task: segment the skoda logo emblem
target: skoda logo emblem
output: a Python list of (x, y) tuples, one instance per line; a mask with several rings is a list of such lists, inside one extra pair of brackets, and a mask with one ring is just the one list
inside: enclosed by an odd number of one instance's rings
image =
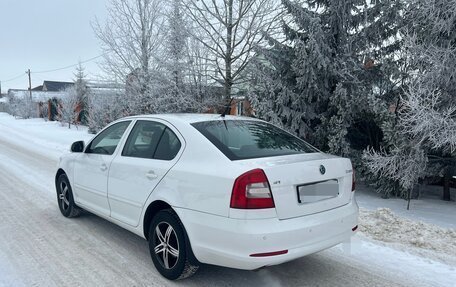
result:
[(322, 165), (320, 165), (319, 170), (322, 175), (325, 174), (326, 170), (324, 166)]

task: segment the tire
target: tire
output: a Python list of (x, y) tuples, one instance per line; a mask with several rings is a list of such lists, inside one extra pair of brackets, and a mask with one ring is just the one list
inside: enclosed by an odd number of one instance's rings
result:
[(56, 189), (57, 189), (57, 199), (59, 208), (62, 215), (68, 218), (78, 217), (81, 213), (82, 209), (77, 206), (74, 202), (72, 191), (67, 175), (63, 174), (58, 177)]
[(190, 263), (189, 257), (191, 250), (189, 250), (190, 246), (186, 241), (187, 239), (183, 225), (177, 215), (170, 209), (158, 211), (152, 220), (149, 230), (149, 248), (153, 263), (161, 275), (170, 280), (178, 280), (190, 277), (198, 270), (199, 266), (194, 263)]

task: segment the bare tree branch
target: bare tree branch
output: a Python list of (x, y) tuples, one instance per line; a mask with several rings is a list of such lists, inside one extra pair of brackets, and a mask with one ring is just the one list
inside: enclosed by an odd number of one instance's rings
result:
[(216, 70), (225, 84), (225, 98), (230, 98), (232, 91), (232, 87), (245, 69), (248, 64), (253, 52), (254, 47), (263, 41), (264, 34), (279, 27), (279, 18), (282, 14), (282, 10), (279, 2), (272, 0), (186, 0), (188, 14), (203, 34), (195, 38), (199, 41), (211, 52), (217, 66)]

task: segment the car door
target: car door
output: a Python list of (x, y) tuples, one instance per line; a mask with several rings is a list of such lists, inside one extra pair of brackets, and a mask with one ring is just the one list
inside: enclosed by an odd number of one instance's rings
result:
[(138, 226), (141, 213), (146, 200), (157, 185), (171, 168), (177, 161), (183, 149), (183, 140), (178, 132), (165, 122), (157, 120), (138, 120), (132, 129), (121, 153), (116, 156), (113, 161), (110, 168), (108, 183), (108, 197), (111, 210), (111, 217), (121, 221), (132, 226)]
[(99, 213), (103, 215), (109, 216), (110, 211), (107, 194), (108, 171), (116, 150), (125, 133), (131, 121), (122, 121), (109, 126), (100, 133), (89, 143), (84, 152), (77, 156), (74, 163), (74, 188), (75, 201), (83, 207)]

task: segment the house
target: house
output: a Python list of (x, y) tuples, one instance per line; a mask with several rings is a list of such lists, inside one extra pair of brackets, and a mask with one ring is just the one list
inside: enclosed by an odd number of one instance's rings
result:
[[(66, 89), (74, 86), (74, 82), (69, 82), (51, 81), (46, 81), (46, 79), (43, 83), (42, 87), (42, 91), (44, 91), (57, 92), (66, 90)], [(38, 85), (37, 89), (39, 87)]]
[[(231, 101), (230, 109), (228, 115), (241, 116), (254, 116), (254, 112), (253, 108), (252, 108), (249, 100), (245, 97), (234, 97)], [(227, 105), (224, 106), (220, 104), (221, 100), (220, 102), (219, 100), (219, 104), (209, 105), (209, 107), (203, 112), (206, 113), (212, 113), (217, 114), (217, 113), (221, 114), (225, 109)]]
[(21, 106), (31, 104), (31, 117), (45, 117), (50, 120), (54, 120), (57, 113), (57, 107), (56, 109), (57, 102), (67, 96), (66, 89), (73, 86), (75, 83), (69, 82), (47, 81), (46, 79), (43, 84), (33, 88), (31, 91), (27, 89), (9, 89), (7, 95), (9, 102), (10, 110), (13, 114), (22, 109)]
[(231, 103), (230, 111), (230, 115), (243, 116), (253, 116), (254, 112), (250, 102), (247, 98), (242, 96), (243, 97), (234, 97), (232, 102)]

